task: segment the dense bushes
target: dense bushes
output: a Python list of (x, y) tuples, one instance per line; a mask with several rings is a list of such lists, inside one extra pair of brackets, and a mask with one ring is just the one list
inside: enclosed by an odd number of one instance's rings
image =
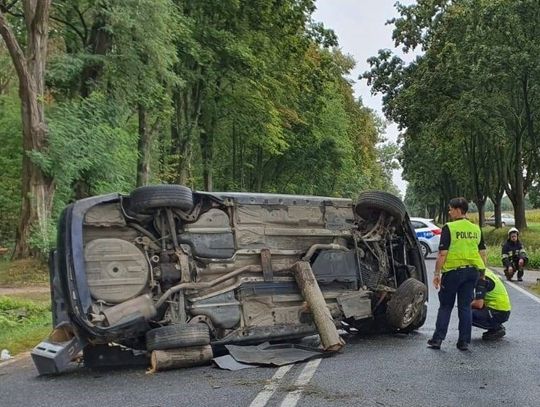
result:
[(0, 95), (0, 168), (1, 172), (0, 183), (0, 247), (9, 246), (15, 237), (15, 226), (19, 215), (21, 191), (21, 182), (20, 177), (22, 156), (21, 149), (21, 137), (20, 106), (15, 96)]

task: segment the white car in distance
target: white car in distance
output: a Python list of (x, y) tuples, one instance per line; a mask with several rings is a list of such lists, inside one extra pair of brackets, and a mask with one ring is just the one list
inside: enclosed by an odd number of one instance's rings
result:
[[(505, 213), (501, 213), (501, 225), (502, 227), (509, 226), (515, 226), (515, 219), (513, 215)], [(485, 222), (486, 224), (491, 226), (495, 226), (495, 215), (493, 215), (488, 218), (487, 218)]]
[(434, 224), (432, 219), (416, 217), (410, 217), (411, 223), (416, 233), (416, 236), (420, 244), (421, 248), (422, 254), (426, 259), (430, 254), (438, 252), (439, 245), (441, 232), (441, 228)]

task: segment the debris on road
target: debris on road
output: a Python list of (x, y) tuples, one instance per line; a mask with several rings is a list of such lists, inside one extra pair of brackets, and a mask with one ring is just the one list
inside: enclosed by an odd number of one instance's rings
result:
[(7, 349), (3, 349), (0, 354), (0, 361), (6, 361), (12, 358), (9, 351)]
[(153, 373), (158, 371), (197, 366), (207, 364), (212, 359), (213, 355), (212, 349), (210, 345), (205, 345), (201, 346), (185, 347), (180, 349), (158, 350), (154, 350), (151, 355), (151, 368), (149, 373)]

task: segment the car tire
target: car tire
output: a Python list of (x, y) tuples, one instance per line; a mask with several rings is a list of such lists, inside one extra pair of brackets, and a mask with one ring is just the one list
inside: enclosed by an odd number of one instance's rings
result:
[(431, 252), (427, 244), (423, 242), (419, 242), (422, 256), (424, 257), (422, 258), (427, 258), (428, 256)]
[(505, 227), (506, 225), (505, 221), (504, 223), (503, 221), (501, 224), (502, 227)]
[(397, 223), (401, 223), (404, 219), (406, 215), (406, 208), (401, 199), (396, 196), (386, 192), (380, 191), (367, 191), (361, 193), (358, 198), (355, 208), (355, 212), (364, 219), (369, 219), (374, 217), (373, 214), (383, 211), (391, 215)]
[(409, 333), (413, 331), (418, 329), (423, 326), (427, 318), (427, 306), (428, 305), (424, 304), (421, 311), (418, 315), (416, 319), (407, 327), (399, 330), (400, 333)]
[(402, 330), (408, 327), (418, 320), (419, 316), (422, 312), (427, 298), (427, 288), (425, 284), (420, 281), (413, 278), (409, 278), (402, 283), (397, 289), (390, 300), (387, 304), (386, 317), (388, 324), (393, 328)]
[(146, 333), (146, 347), (148, 351), (158, 350), (162, 350), (185, 347), (207, 345), (210, 343), (210, 335), (207, 325), (200, 323), (191, 325), (185, 324), (174, 324), (152, 329)]
[(129, 199), (129, 206), (130, 210), (136, 213), (146, 213), (150, 212), (154, 209), (162, 207), (178, 208), (184, 211), (190, 211), (193, 207), (193, 196), (190, 188), (180, 185), (156, 185), (154, 186), (146, 186), (140, 187), (131, 192)]

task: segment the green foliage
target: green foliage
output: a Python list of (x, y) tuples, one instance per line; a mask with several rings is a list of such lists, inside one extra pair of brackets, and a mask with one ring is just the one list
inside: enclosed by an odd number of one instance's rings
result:
[(128, 191), (134, 186), (134, 172), (136, 157), (136, 136), (127, 132), (125, 124), (127, 118), (125, 113), (99, 92), (95, 92), (89, 98), (77, 99), (56, 105), (49, 113), (50, 142), (47, 154), (34, 154), (34, 159), (56, 180), (57, 190), (56, 196), (57, 210), (74, 197), (76, 182), (84, 182), (89, 194), (97, 194), (115, 191)]
[(15, 236), (15, 226), (18, 219), (20, 208), (21, 184), (21, 165), (22, 161), (21, 144), (20, 105), (15, 95), (0, 95), (0, 170), (2, 174), (0, 178), (0, 211), (2, 214), (0, 217), (0, 246), (7, 246), (13, 243)]
[[(61, 209), (72, 200), (112, 191), (129, 192), (137, 182), (178, 182), (199, 189), (259, 191), (356, 197), (361, 190), (377, 188), (395, 191), (390, 177), (397, 153), (396, 146), (381, 144), (382, 123), (376, 114), (355, 100), (351, 83), (347, 78), (356, 63), (352, 58), (339, 52), (335, 32), (312, 20), (315, 0), (269, 2), (265, 0), (211, 0), (200, 2), (181, 0), (55, 0), (51, 9), (51, 24), (45, 95), (49, 136), (44, 152), (30, 152), (32, 160), (54, 179), (55, 188), (53, 216), (46, 228), (32, 234), (30, 243), (44, 253), (54, 244), (54, 223)], [(0, 244), (10, 243), (14, 236), (20, 199), (21, 155), (19, 113), (15, 95), (3, 90), (15, 77), (12, 69), (0, 69), (0, 168), (5, 175), (0, 181)], [(6, 52), (0, 48), (0, 68), (6, 66)], [(143, 178), (138, 170), (146, 171), (152, 176)]]
[(178, 84), (182, 80), (173, 74), (172, 67), (178, 59), (176, 52), (175, 41), (188, 35), (189, 31), (183, 18), (178, 12), (177, 8), (172, 0), (139, 0), (135, 3), (131, 0), (120, 0), (103, 9), (103, 15), (107, 22), (105, 28), (111, 36), (114, 45), (104, 60), (105, 68), (103, 83), (113, 87), (123, 102), (135, 101), (145, 106), (163, 106), (164, 86)]
[(14, 298), (6, 296), (0, 296), (0, 348), (7, 349), (14, 355), (22, 351), (27, 350), (32, 347), (38, 342), (50, 331), (51, 323), (50, 302), (37, 302), (30, 300)]
[(0, 331), (9, 327), (13, 327), (34, 320), (44, 313), (50, 310), (50, 304), (37, 304), (31, 301), (20, 299), (16, 299), (4, 296), (0, 296), (0, 322)]
[(535, 95), (540, 84), (540, 70), (536, 61), (540, 45), (538, 40), (539, 4), (533, 1), (477, 1), (419, 0), (416, 4), (396, 6), (401, 16), (395, 20), (394, 38), (406, 51), (417, 48), (424, 50), (424, 54), (408, 65), (385, 49), (370, 60), (372, 69), (364, 74), (374, 92), (382, 92), (385, 114), (405, 129), (401, 163), (415, 201), (426, 209), (436, 204), (439, 213), (445, 216), (445, 204), (450, 197), (463, 195), (481, 205), (488, 196), (498, 204), (505, 190), (516, 207), (516, 222), (524, 224), (524, 195), (538, 175), (540, 166), (536, 146), (540, 128), (534, 118), (540, 110), (540, 105)]
[(528, 194), (529, 201), (532, 207), (535, 208), (540, 208), (540, 182), (537, 182), (533, 184), (529, 190), (529, 196)]
[[(56, 223), (56, 219), (52, 217), (45, 220), (43, 225), (39, 226), (35, 225), (31, 228), (30, 232), (30, 236), (28, 240), (31, 247), (36, 250), (37, 254), (43, 258), (43, 259), (47, 259), (50, 252), (56, 245), (57, 232)], [(61, 202), (61, 206), (65, 203)]]

